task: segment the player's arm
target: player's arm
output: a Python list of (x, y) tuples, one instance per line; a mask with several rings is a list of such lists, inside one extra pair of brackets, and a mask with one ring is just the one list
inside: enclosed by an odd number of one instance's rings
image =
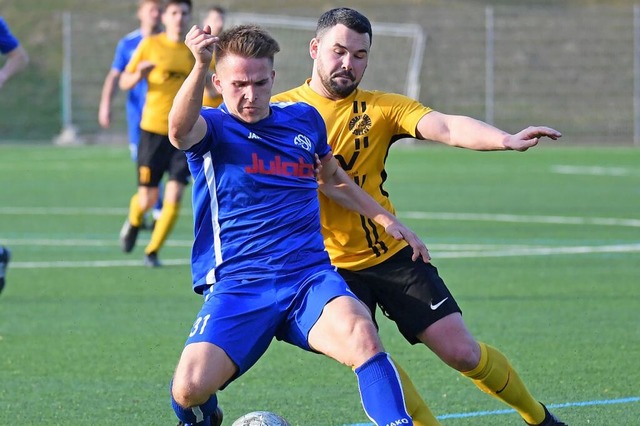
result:
[(6, 62), (0, 70), (0, 89), (8, 79), (19, 72), (26, 68), (29, 61), (28, 55), (25, 49), (20, 45), (19, 45), (6, 54)]
[(421, 257), (426, 263), (430, 259), (427, 248), (417, 235), (398, 220), (395, 216), (385, 209), (353, 181), (339, 165), (336, 160), (330, 152), (320, 160), (322, 167), (316, 167), (319, 186), (321, 192), (344, 207), (367, 217), (385, 228), (386, 232), (398, 240), (404, 239), (413, 249), (413, 261)]
[(129, 65), (121, 74), (119, 80), (119, 85), (120, 89), (125, 90), (130, 90), (137, 84), (144, 79), (146, 79), (155, 66), (156, 65), (149, 61), (140, 61), (135, 68), (135, 70), (131, 71)]
[(185, 43), (196, 59), (194, 66), (175, 97), (169, 115), (169, 138), (172, 144), (178, 149), (185, 150), (201, 141), (205, 136), (207, 129), (207, 124), (200, 114), (205, 86), (205, 82), (213, 52), (213, 46), (217, 39), (196, 26), (193, 26), (185, 38)]
[(452, 146), (482, 151), (511, 150), (524, 151), (538, 144), (540, 138), (545, 137), (555, 140), (561, 137), (561, 133), (549, 127), (541, 126), (530, 126), (513, 135), (484, 122), (465, 116), (444, 114), (436, 111), (432, 111), (421, 118), (417, 125), (416, 132), (418, 138), (436, 141)]
[(98, 117), (99, 124), (104, 128), (109, 128), (111, 121), (111, 102), (118, 89), (118, 83), (121, 72), (115, 68), (111, 68), (104, 81), (101, 94)]

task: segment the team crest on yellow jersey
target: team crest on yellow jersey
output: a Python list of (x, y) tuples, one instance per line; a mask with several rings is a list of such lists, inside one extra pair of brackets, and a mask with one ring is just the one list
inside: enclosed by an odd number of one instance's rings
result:
[(352, 118), (349, 123), (349, 129), (353, 134), (358, 136), (363, 135), (369, 132), (372, 124), (372, 119), (366, 114), (361, 115), (363, 116), (358, 115)]

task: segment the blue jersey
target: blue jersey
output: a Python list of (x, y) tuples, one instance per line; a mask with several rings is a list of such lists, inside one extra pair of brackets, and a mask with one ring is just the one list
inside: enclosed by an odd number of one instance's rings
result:
[(271, 115), (254, 124), (245, 123), (230, 115), (224, 104), (218, 109), (203, 108), (202, 114), (207, 124), (207, 132), (203, 140), (186, 151), (193, 180), (194, 243), (192, 253), (192, 272), (195, 292), (202, 293), (207, 286), (223, 279), (243, 280), (295, 273), (302, 269), (331, 268), (321, 233), (317, 184), (314, 173), (315, 153), (321, 158), (330, 153), (324, 121), (314, 108), (304, 103), (271, 103)]
[(14, 50), (19, 44), (19, 42), (11, 32), (4, 18), (0, 17), (0, 53), (6, 54)]
[[(130, 144), (137, 146), (140, 138), (140, 123), (146, 96), (147, 88), (147, 83), (146, 79), (142, 79), (141, 81), (128, 91), (126, 106), (126, 113), (128, 128), (129, 140)], [(123, 73), (126, 66), (129, 62), (135, 50), (143, 37), (140, 28), (128, 34), (120, 40), (116, 48), (114, 57), (111, 68)]]

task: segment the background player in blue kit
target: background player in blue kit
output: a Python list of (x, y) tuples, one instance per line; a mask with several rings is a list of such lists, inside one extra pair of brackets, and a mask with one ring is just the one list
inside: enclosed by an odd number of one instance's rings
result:
[[(0, 70), (0, 91), (8, 79), (17, 73), (23, 70), (27, 65), (29, 60), (28, 55), (16, 37), (11, 32), (3, 17), (0, 16), (0, 53), (7, 58)], [(0, 291), (1, 293), (5, 285), (6, 273), (6, 269), (11, 257), (9, 249), (0, 245)]]
[[(137, 15), (140, 24), (139, 28), (127, 34), (118, 42), (110, 70), (104, 80), (99, 107), (98, 118), (99, 124), (105, 129), (111, 126), (112, 101), (118, 90), (118, 82), (121, 75), (141, 40), (145, 37), (160, 32), (161, 28), (160, 18), (162, 9), (162, 0), (139, 0)], [(126, 115), (128, 134), (129, 148), (132, 160), (137, 163), (138, 146), (140, 139), (140, 123), (147, 92), (147, 80), (143, 79), (127, 92)], [(158, 217), (162, 208), (162, 197), (159, 197), (153, 211), (154, 218)]]
[[(236, 26), (221, 34), (219, 39), (210, 35), (210, 28), (193, 27), (185, 39), (197, 63), (176, 95), (169, 118), (169, 136), (172, 143), (186, 152), (194, 182), (193, 195), (195, 239), (192, 252), (193, 288), (206, 298), (190, 333), (176, 369), (171, 388), (173, 407), (182, 424), (217, 425), (221, 422), (216, 393), (248, 370), (261, 356), (275, 337), (306, 350), (324, 354), (355, 369), (365, 411), (375, 424), (413, 424), (404, 404), (404, 397), (395, 366), (383, 348), (368, 310), (351, 292), (330, 262), (320, 233), (318, 185), (324, 194), (382, 225), (395, 238), (406, 239), (414, 250), (414, 257), (427, 261), (428, 253), (422, 242), (354, 183), (338, 165), (327, 143), (325, 125), (317, 110), (304, 103), (269, 104), (274, 77), (273, 57), (279, 50), (277, 42), (259, 26)], [(201, 108), (205, 79), (215, 44), (216, 65), (215, 85), (225, 101), (219, 109)], [(316, 157), (321, 161), (316, 182), (315, 171)]]
[(29, 61), (28, 55), (16, 37), (11, 32), (6, 22), (2, 16), (0, 16), (0, 53), (7, 58), (0, 69), (0, 90), (8, 79), (19, 72), (25, 69)]
[[(102, 90), (98, 116), (99, 124), (104, 128), (109, 128), (111, 124), (111, 107), (112, 101), (118, 89), (118, 81), (121, 75), (141, 40), (145, 37), (160, 32), (160, 19), (162, 4), (161, 0), (140, 0), (137, 12), (137, 17), (140, 22), (140, 27), (126, 35), (118, 42), (110, 70), (105, 78)], [(138, 145), (140, 138), (140, 122), (145, 100), (147, 88), (147, 81), (143, 79), (127, 92), (126, 110), (129, 144), (132, 159), (136, 161)]]

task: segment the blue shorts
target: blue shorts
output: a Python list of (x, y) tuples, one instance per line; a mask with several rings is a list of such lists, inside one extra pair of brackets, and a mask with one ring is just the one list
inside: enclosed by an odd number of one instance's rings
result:
[(333, 299), (340, 296), (349, 296), (357, 299), (340, 275), (333, 269), (325, 268), (319, 270), (282, 276), (244, 280), (221, 280), (204, 292), (205, 302), (194, 323), (186, 343), (207, 342), (212, 343), (223, 349), (239, 369), (238, 373), (232, 380), (249, 370), (265, 352), (274, 337), (309, 351), (308, 336), (310, 330), (318, 320), (326, 304)]

